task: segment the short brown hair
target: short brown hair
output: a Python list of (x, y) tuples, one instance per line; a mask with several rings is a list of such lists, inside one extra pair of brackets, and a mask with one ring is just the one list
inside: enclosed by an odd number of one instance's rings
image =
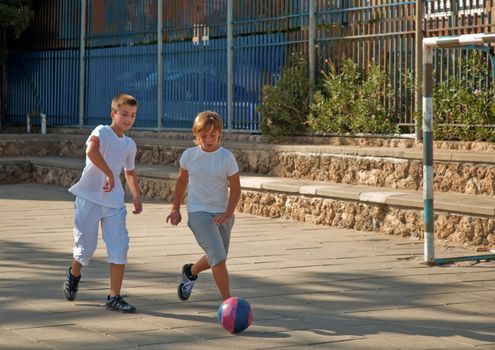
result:
[(223, 121), (221, 117), (218, 113), (211, 111), (203, 111), (198, 114), (194, 121), (192, 129), (195, 138), (194, 139), (195, 144), (199, 144), (198, 138), (198, 134), (203, 130), (207, 129), (209, 130), (213, 126), (213, 130), (217, 130), (221, 136), (223, 128)]
[(138, 105), (137, 99), (132, 96), (127, 94), (122, 94), (117, 95), (112, 99), (111, 106), (112, 111), (117, 111), (117, 109), (123, 105), (135, 106), (139, 106)]

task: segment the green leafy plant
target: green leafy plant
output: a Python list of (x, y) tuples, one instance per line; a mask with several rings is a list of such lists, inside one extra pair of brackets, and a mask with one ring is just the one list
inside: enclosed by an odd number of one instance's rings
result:
[(495, 141), (495, 112), (494, 93), (488, 82), (488, 68), (480, 52), (470, 52), (467, 59), (461, 60), (462, 73), (458, 79), (449, 79), (440, 83), (435, 87), (433, 96), (434, 106), (434, 130), (435, 138), (446, 140), (457, 140), (472, 141), (476, 140)]
[(6, 77), (7, 41), (7, 37), (13, 36), (17, 40), (21, 34), (28, 26), (34, 15), (32, 8), (32, 0), (2, 0), (0, 3), (0, 129), (5, 114), (5, 110), (7, 95), (6, 89), (1, 88), (7, 86)]
[(315, 93), (308, 120), (311, 130), (317, 133), (327, 133), (352, 134), (363, 133), (384, 134), (397, 133), (397, 128), (393, 122), (392, 118), (394, 114), (393, 105), (386, 102), (393, 101), (393, 91), (388, 81), (387, 75), (377, 65), (370, 65), (367, 74), (360, 72), (356, 63), (349, 59), (344, 59), (339, 73), (332, 62), (328, 61), (328, 72), (322, 72), (321, 90)]
[(31, 0), (2, 0), (0, 3), (0, 28), (3, 30), (11, 29), (17, 39), (23, 31), (28, 27), (29, 23), (32, 18), (34, 14), (31, 8)]
[(257, 110), (261, 115), (261, 128), (262, 134), (268, 136), (271, 140), (283, 139), (291, 135), (299, 134), (307, 130), (307, 116), (309, 112), (309, 108), (308, 99), (310, 91), (309, 72), (309, 67), (307, 59), (296, 56), (293, 62), (282, 71), (280, 78), (273, 86), (269, 85), (264, 85), (262, 93), (262, 103), (258, 105)]

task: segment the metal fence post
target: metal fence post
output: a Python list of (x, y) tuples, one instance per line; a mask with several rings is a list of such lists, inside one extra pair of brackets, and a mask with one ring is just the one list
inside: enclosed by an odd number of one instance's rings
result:
[(233, 67), (234, 54), (233, 41), (233, 0), (228, 0), (227, 3), (227, 128), (230, 133), (233, 127), (233, 108), (234, 98), (233, 94), (234, 90)]
[(163, 31), (162, 33), (163, 25), (163, 0), (158, 0), (157, 37), (157, 95), (157, 128), (159, 132), (162, 128), (163, 104), (163, 39)]
[(79, 79), (79, 128), (82, 128), (84, 124), (84, 113), (85, 91), (85, 48), (86, 26), (86, 0), (81, 0), (81, 5), (80, 32), (80, 55), (79, 59), (80, 63)]
[(316, 47), (315, 43), (316, 31), (315, 5), (315, 0), (309, 0), (309, 27), (308, 40), (309, 78), (310, 85), (309, 102), (311, 105), (313, 94), (313, 89), (315, 82), (316, 60), (315, 55), (316, 57)]
[(423, 0), (416, 0), (416, 17), (415, 40), (415, 107), (414, 109), (416, 113), (415, 124), (415, 137), (416, 141), (421, 140), (421, 126), (420, 122), (419, 117), (422, 107), (422, 66), (423, 32)]
[(432, 98), (433, 92), (433, 81), (432, 77), (433, 71), (433, 48), (425, 46), (423, 48), (423, 57), (422, 61), (423, 67), (423, 107), (422, 111), (423, 119), (423, 186), (424, 212), (424, 256), (425, 262), (433, 262), (434, 256), (434, 217), (433, 178), (433, 102)]

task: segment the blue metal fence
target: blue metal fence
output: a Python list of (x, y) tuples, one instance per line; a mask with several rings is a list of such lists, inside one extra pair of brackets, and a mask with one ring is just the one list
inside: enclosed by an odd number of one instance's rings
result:
[(162, 125), (166, 128), (190, 128), (195, 117), (199, 112), (206, 109), (216, 111), (222, 115), (226, 115), (227, 107), (226, 103), (227, 97), (226, 45), (226, 39), (210, 39), (206, 45), (192, 45), (188, 42), (167, 44), (164, 49), (164, 116)]
[(235, 84), (234, 97), (234, 119), (233, 126), (236, 129), (247, 130), (258, 130), (261, 117), (256, 111), (256, 107), (259, 102), (260, 93), (264, 85), (272, 84), (279, 78), (280, 73), (286, 62), (286, 35), (283, 33), (275, 33), (273, 34), (261, 34), (253, 36), (240, 36), (235, 38), (234, 45), (235, 68), (234, 79)]
[(88, 50), (86, 70), (87, 74), (86, 83), (84, 124), (91, 126), (110, 122), (111, 98), (117, 94), (125, 92), (136, 97), (139, 103), (139, 114), (134, 126), (150, 128), (156, 127), (156, 46), (130, 46), (110, 48), (101, 48)]
[(14, 54), (9, 56), (8, 65), (8, 81), (9, 85), (8, 92), (8, 122), (16, 124), (25, 124), (26, 114), (34, 112), (44, 112), (48, 117), (48, 122), (52, 125), (73, 125), (78, 123), (78, 92), (79, 71), (78, 62), (79, 52), (75, 50), (52, 51), (38, 51), (21, 54)]
[[(159, 117), (164, 128), (189, 128), (196, 114), (203, 109), (212, 109), (226, 117), (228, 84), (227, 67), (227, 0), (163, 0), (162, 28), (163, 95), (158, 98), (158, 48), (157, 43), (158, 3), (154, 0), (86, 0), (87, 6), (85, 73), (84, 124), (89, 126), (109, 122), (110, 100), (117, 93), (126, 92), (135, 96), (140, 104), (136, 127), (157, 128)], [(416, 1), (392, 0), (373, 2), (366, 0), (315, 0), (317, 69), (322, 69), (325, 58), (336, 62), (342, 56), (351, 58), (364, 69), (371, 63), (376, 63), (385, 69), (397, 94), (395, 100), (389, 102), (397, 106), (397, 124), (414, 125), (414, 89), (407, 86), (406, 72), (414, 79), (415, 49)], [(35, 3), (36, 18), (20, 44), (26, 52), (10, 54), (8, 64), (8, 90), (7, 123), (24, 123), (25, 114), (37, 109), (48, 115), (48, 123), (54, 125), (79, 125), (79, 70), (80, 0), (47, 0)], [(263, 85), (275, 83), (292, 54), (307, 54), (309, 46), (309, 0), (234, 0), (233, 5), (233, 112), (232, 127), (236, 130), (257, 131), (261, 119), (255, 108), (260, 102)], [(456, 35), (477, 32), (493, 32), (495, 7), (490, 0), (467, 0), (459, 3), (446, 0), (425, 0), (424, 35)], [(438, 50), (435, 59), (437, 63), (436, 78), (440, 80), (460, 74), (458, 61), (466, 52), (457, 50)], [(163, 102), (163, 116), (158, 116), (158, 101)]]

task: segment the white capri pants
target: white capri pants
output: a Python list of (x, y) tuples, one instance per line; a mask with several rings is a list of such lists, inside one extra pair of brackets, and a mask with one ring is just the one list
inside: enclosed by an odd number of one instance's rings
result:
[(119, 264), (126, 264), (129, 241), (128, 232), (125, 224), (127, 212), (125, 206), (118, 208), (113, 208), (105, 207), (79, 197), (76, 198), (74, 205), (74, 241), (73, 258), (84, 266), (87, 266), (97, 247), (98, 237), (98, 226), (101, 221), (102, 235), (107, 249), (108, 259), (108, 263)]

